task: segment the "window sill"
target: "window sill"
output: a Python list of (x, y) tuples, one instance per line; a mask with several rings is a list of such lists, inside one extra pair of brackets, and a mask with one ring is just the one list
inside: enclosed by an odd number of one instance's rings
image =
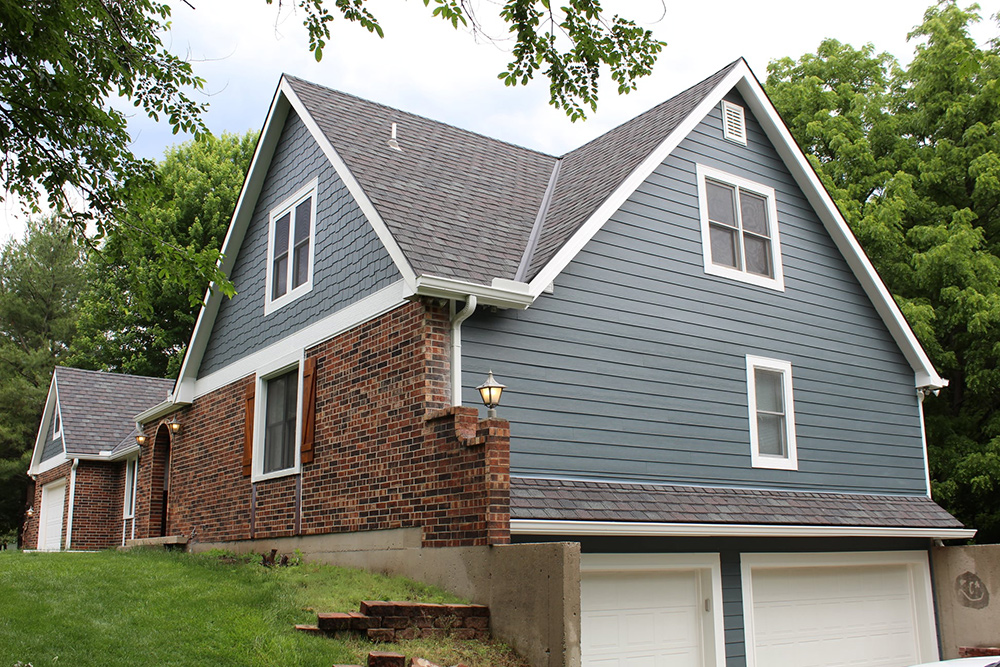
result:
[(269, 472), (270, 473), (256, 473), (252, 475), (251, 480), (253, 483), (297, 475), (301, 473), (301, 467), (298, 465), (294, 467), (282, 470)]

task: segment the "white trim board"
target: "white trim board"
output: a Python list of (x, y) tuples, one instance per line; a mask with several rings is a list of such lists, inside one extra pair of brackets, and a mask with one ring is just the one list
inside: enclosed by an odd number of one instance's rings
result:
[(377, 292), (334, 313), (266, 347), (247, 355), (224, 367), (195, 381), (191, 398), (198, 398), (257, 372), (276, 358), (283, 357), (296, 351), (310, 348), (374, 318), (405, 304), (410, 293), (405, 281), (400, 280)]
[(628, 536), (713, 537), (871, 537), (969, 539), (977, 533), (975, 529), (892, 528), (892, 527), (742, 524), (675, 523), (592, 521), (577, 521), (510, 519), (511, 534), (528, 535)]
[(63, 425), (61, 436), (62, 453), (42, 462), (44, 447), (50, 432), (50, 425), (52, 416), (58, 405), (58, 397), (57, 382), (58, 366), (54, 370), (38, 430), (27, 475), (37, 475), (49, 471), (70, 460), (66, 457), (65, 438), (65, 426)]

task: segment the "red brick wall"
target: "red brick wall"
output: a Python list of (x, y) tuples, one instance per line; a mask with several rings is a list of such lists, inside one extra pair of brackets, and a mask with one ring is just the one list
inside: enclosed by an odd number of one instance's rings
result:
[(67, 462), (37, 476), (34, 497), (31, 506), (33, 510), (32, 516), (26, 518), (23, 535), (23, 546), (27, 549), (34, 549), (38, 547), (39, 521), (41, 517), (41, 507), (42, 487), (59, 479), (65, 479), (67, 483), (64, 504), (62, 537), (65, 538), (65, 527), (68, 516), (68, 508), (69, 488), (68, 484), (71, 468), (71, 462)]
[(123, 517), (123, 506), (125, 462), (108, 462), (80, 461), (76, 474), (74, 512), (71, 540), (73, 549), (99, 549), (115, 547), (121, 544)]
[(451, 546), (509, 542), (509, 427), (503, 419), (478, 422), (476, 408), (449, 409), (450, 327), (446, 308), (417, 301), (401, 307), (307, 351), (307, 356), (316, 358), (317, 390), (314, 462), (302, 466), (301, 483), (298, 475), (257, 482), (254, 489), (241, 470), (245, 412), (243, 397), (252, 375), (207, 395), (177, 415), (184, 427), (172, 442), (169, 511), (171, 533), (211, 541), (414, 527), (422, 527), (427, 546)]

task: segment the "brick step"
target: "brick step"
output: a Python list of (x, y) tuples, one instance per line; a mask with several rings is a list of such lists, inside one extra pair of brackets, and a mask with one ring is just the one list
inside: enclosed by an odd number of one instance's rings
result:
[(378, 627), (378, 620), (370, 616), (357, 612), (348, 612), (344, 613), (337, 612), (333, 613), (317, 613), (317, 624), (319, 628), (326, 632), (349, 631), (363, 632), (371, 628)]
[(466, 640), (484, 640), (489, 638), (489, 608), (484, 605), (441, 604), (389, 601), (363, 601), (360, 606), (361, 612), (339, 612), (317, 613), (317, 625), (295, 626), (298, 631), (316, 633), (327, 633), (354, 632), (366, 635), (370, 641), (388, 642), (420, 638), (434, 638), (449, 637)]
[(361, 613), (371, 616), (384, 617), (415, 617), (422, 616), (435, 618), (444, 617), (452, 617), (462, 619), (472, 617), (484, 617), (488, 618), (490, 614), (488, 606), (471, 604), (441, 604), (410, 602), (386, 601), (363, 601), (360, 607)]
[(320, 635), (325, 634), (317, 625), (300, 624), (295, 625), (295, 630), (301, 632), (308, 634), (315, 634)]

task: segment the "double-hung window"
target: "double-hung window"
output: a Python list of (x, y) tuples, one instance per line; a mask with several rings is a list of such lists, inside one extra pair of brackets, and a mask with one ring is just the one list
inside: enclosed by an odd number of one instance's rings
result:
[(752, 466), (757, 467), (796, 470), (797, 466), (797, 455), (792, 387), (792, 372), (790, 362), (747, 355), (746, 364)]
[(265, 387), (264, 431), (262, 460), (263, 464), (262, 471), (265, 475), (294, 468), (297, 432), (298, 396), (299, 374), (297, 367), (289, 371), (264, 381)]
[(316, 202), (317, 180), (313, 181), (272, 210), (269, 219), (268, 258), (266, 281), (265, 315), (307, 293), (312, 288), (316, 217)]
[(124, 510), (123, 515), (125, 519), (134, 517), (136, 492), (137, 459), (133, 458), (126, 461), (125, 478), (125, 494), (123, 506)]
[(774, 189), (703, 165), (697, 165), (697, 173), (704, 265), (706, 273), (779, 290), (784, 290)]

